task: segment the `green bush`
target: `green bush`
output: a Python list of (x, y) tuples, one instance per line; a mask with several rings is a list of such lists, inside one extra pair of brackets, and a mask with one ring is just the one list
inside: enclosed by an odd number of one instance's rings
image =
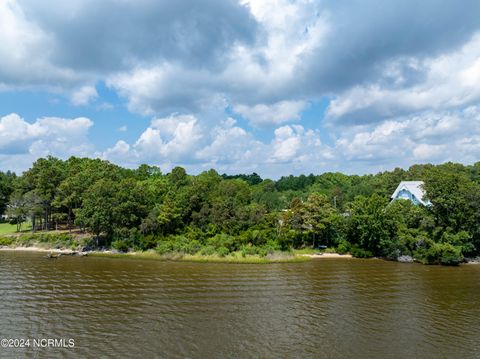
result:
[(440, 260), (441, 264), (446, 265), (457, 265), (462, 262), (463, 262), (464, 258), (462, 254), (462, 251), (460, 247), (456, 247), (451, 245), (447, 245), (442, 249), (442, 254)]
[(297, 235), (297, 234), (295, 230), (287, 229), (276, 238), (281, 249), (282, 250), (287, 250), (291, 248), (296, 248), (298, 247), (294, 247), (295, 239)]
[(113, 248), (121, 252), (128, 252), (129, 248), (127, 241), (121, 240), (116, 240), (111, 243), (112, 248)]
[[(153, 248), (157, 245), (154, 237), (150, 235), (146, 236), (143, 235), (135, 228), (130, 229), (126, 228), (120, 228), (115, 230), (113, 235), (111, 244), (112, 248), (122, 251), (122, 249), (126, 247), (130, 249), (141, 250), (145, 250)], [(113, 247), (115, 242), (115, 246), (120, 246), (121, 249)], [(120, 244), (119, 242), (123, 242), (125, 244)]]
[(349, 252), (351, 246), (349, 242), (345, 240), (341, 240), (338, 244), (337, 249), (336, 248), (337, 253), (341, 254), (345, 254)]
[(276, 251), (280, 251), (282, 249), (280, 245), (276, 240), (271, 239), (270, 238), (264, 246), (264, 248), (266, 248), (269, 253), (272, 253)]
[(201, 254), (204, 255), (212, 255), (216, 253), (216, 250), (214, 246), (208, 245), (209, 246), (204, 246), (200, 251)]
[(401, 255), (410, 255), (420, 247), (429, 247), (433, 243), (426, 232), (420, 229), (404, 228), (402, 227), (397, 233), (394, 243), (401, 252)]
[(22, 235), (15, 241), (24, 246), (29, 246), (39, 244), (47, 244), (51, 247), (58, 248), (74, 248), (78, 246), (78, 242), (74, 240), (72, 236), (68, 234), (64, 233), (32, 233), (30, 234)]
[(72, 239), (71, 235), (61, 233), (57, 234), (45, 234), (41, 233), (43, 234), (38, 234), (32, 235), (32, 239), (39, 241), (37, 242), (46, 243), (70, 243)]
[(459, 265), (464, 259), (463, 255), (461, 251), (461, 247), (452, 245), (448, 243), (432, 243), (429, 248), (420, 250), (416, 252), (417, 259), (419, 259), (422, 263), (427, 264)]
[(351, 246), (350, 253), (351, 253), (353, 257), (360, 258), (369, 258), (373, 257), (373, 253), (364, 249), (354, 246), (352, 248)]
[(452, 233), (447, 231), (442, 234), (440, 241), (442, 243), (447, 243), (453, 246), (461, 248), (462, 253), (468, 254), (472, 254), (474, 252), (475, 248), (472, 242), (472, 237), (469, 233), (465, 231), (461, 231), (457, 233)]
[(172, 252), (174, 247), (172, 242), (170, 241), (161, 241), (159, 242), (158, 242), (157, 246), (155, 249), (157, 253), (161, 255), (166, 254)]
[[(261, 256), (259, 257), (264, 257), (268, 255), (270, 252), (267, 247), (263, 246), (264, 247), (257, 247), (257, 255)], [(272, 250), (271, 252), (273, 252)]]
[(182, 253), (189, 254), (194, 254), (200, 251), (202, 247), (199, 241), (195, 240), (193, 240), (189, 241), (188, 239), (184, 238), (184, 240), (178, 243), (176, 243), (176, 247), (177, 251)]
[(207, 234), (199, 228), (197, 227), (191, 226), (187, 226), (189, 227), (186, 227), (184, 236), (189, 240), (197, 240), (204, 244), (207, 239)]
[(227, 256), (230, 252), (230, 250), (228, 248), (224, 247), (220, 247), (216, 249), (217, 254), (221, 257), (223, 257)]
[(200, 251), (202, 247), (199, 241), (195, 240), (189, 240), (183, 236), (172, 236), (160, 241), (159, 241), (156, 248), (156, 252), (160, 254), (164, 254), (172, 252), (187, 254), (194, 254)]
[(382, 258), (383, 257), (391, 260), (395, 260), (399, 257), (403, 255), (411, 255), (411, 253), (408, 249), (402, 242), (397, 239), (397, 240), (393, 241), (389, 241), (384, 244), (385, 246), (381, 251)]
[(269, 251), (266, 247), (262, 247), (251, 245), (246, 245), (241, 248), (241, 252), (243, 257), (245, 257), (249, 255), (258, 255), (262, 257), (265, 257), (269, 252)]
[(273, 240), (270, 239), (276, 236), (275, 230), (270, 228), (266, 229), (254, 229), (250, 228), (243, 232), (238, 236), (238, 240), (241, 244), (245, 245), (249, 243), (255, 246), (260, 247), (266, 245)]
[(10, 246), (12, 243), (13, 245), (14, 239), (10, 237), (0, 237), (0, 246)]
[(140, 250), (146, 250), (154, 248), (157, 246), (158, 240), (155, 236), (151, 235), (146, 235), (148, 236), (141, 236), (138, 241), (138, 246)]
[(231, 252), (237, 250), (237, 245), (235, 237), (225, 234), (218, 234), (213, 237), (209, 238), (207, 241), (207, 245), (211, 245), (218, 249), (222, 247), (226, 248)]

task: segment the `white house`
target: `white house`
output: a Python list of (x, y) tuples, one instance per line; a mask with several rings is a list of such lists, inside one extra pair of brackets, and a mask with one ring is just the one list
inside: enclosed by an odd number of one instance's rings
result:
[(425, 206), (428, 206), (432, 204), (428, 200), (424, 200), (424, 191), (422, 187), (424, 183), (423, 181), (401, 181), (394, 193), (392, 194), (391, 198), (392, 200), (403, 199), (409, 200), (416, 205), (421, 204)]

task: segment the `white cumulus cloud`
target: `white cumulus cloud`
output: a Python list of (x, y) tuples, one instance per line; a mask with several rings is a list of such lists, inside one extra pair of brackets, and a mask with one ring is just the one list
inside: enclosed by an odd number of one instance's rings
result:
[(71, 101), (73, 105), (78, 106), (88, 105), (90, 103), (98, 97), (98, 94), (94, 86), (83, 86), (77, 90), (74, 91), (71, 96)]
[(16, 114), (11, 114), (0, 118), (0, 169), (24, 170), (34, 161), (38, 158), (50, 155), (56, 156), (64, 158), (72, 155), (81, 156), (92, 156), (94, 153), (94, 148), (88, 138), (89, 129), (93, 126), (93, 122), (87, 118), (80, 118), (70, 119), (50, 117), (39, 118), (32, 123), (28, 122)]
[(238, 113), (248, 120), (253, 126), (268, 125), (276, 125), (292, 121), (299, 121), (301, 117), (301, 112), (305, 109), (307, 105), (305, 101), (282, 101), (272, 104), (273, 105), (259, 104), (253, 106), (239, 105), (234, 106), (234, 111)]

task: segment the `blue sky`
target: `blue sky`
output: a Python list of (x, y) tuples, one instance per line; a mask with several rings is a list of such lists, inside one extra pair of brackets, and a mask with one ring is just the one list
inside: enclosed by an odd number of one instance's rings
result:
[(164, 172), (179, 164), (193, 174), (211, 168), (227, 173), (255, 172), (273, 178), (290, 174), (342, 171), (348, 173), (369, 173), (419, 163), (453, 161), (472, 164), (480, 159), (480, 2), (465, 0), (460, 7), (456, 1), (408, 0), (402, 2), (306, 0), (198, 0), (194, 1), (132, 0), (73, 0), (66, 2), (55, 0), (5, 0), (0, 2), (0, 170), (24, 171), (39, 157), (49, 155), (67, 158), (72, 155), (102, 158), (124, 166), (135, 167), (142, 163), (158, 165)]

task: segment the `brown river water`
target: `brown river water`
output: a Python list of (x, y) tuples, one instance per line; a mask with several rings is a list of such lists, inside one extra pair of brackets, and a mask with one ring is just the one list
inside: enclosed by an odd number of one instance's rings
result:
[[(66, 256), (55, 260), (45, 258), (45, 254), (26, 252), (0, 252), (0, 339), (30, 339), (30, 346), (21, 348), (0, 348), (0, 357), (13, 358), (229, 358), (480, 358), (480, 265), (464, 265), (456, 268), (395, 263), (377, 260), (320, 259), (306, 263), (258, 265), (190, 263)], [(65, 339), (63, 343), (46, 344), (39, 339)]]

